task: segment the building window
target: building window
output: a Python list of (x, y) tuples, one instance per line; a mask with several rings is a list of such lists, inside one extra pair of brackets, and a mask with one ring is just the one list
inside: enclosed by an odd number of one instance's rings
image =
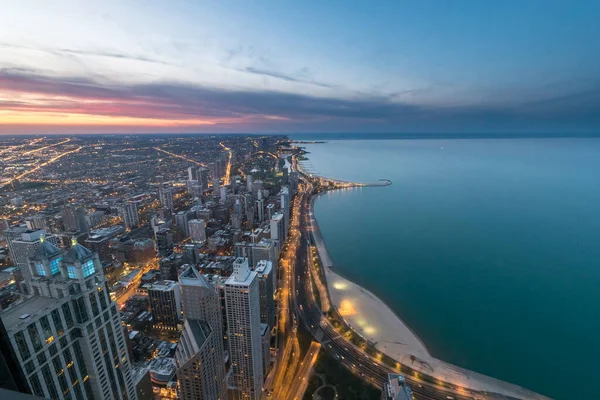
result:
[(31, 354), (23, 332), (24, 331), (18, 331), (14, 336), (18, 348), (21, 356), (22, 360), (27, 360), (30, 356)]
[(47, 276), (47, 274), (44, 265), (41, 263), (37, 263), (35, 264), (36, 270), (36, 272), (38, 276)]
[(64, 314), (68, 329), (69, 328), (73, 327), (73, 319), (70, 307), (68, 303), (66, 303), (62, 305), (63, 314)]
[(62, 262), (62, 257), (58, 257), (50, 261), (50, 269), (51, 275), (55, 275), (55, 274), (59, 273), (59, 267), (61, 260)]
[(34, 394), (37, 396), (41, 397), (45, 397), (45, 395), (38, 376), (39, 375), (35, 374), (30, 377), (30, 380), (31, 384)]
[(64, 332), (64, 330), (61, 318), (58, 309), (54, 309), (56, 310), (52, 310), (51, 314), (54, 325), (58, 336), (62, 335)]
[(67, 267), (68, 273), (68, 277), (72, 279), (78, 279), (77, 270), (76, 266), (70, 265)]
[(34, 322), (27, 327), (28, 332), (35, 351), (36, 352), (40, 350), (41, 350), (42, 346), (39, 336), (36, 324)]
[(91, 275), (95, 272), (95, 269), (94, 260), (89, 260), (82, 265), (83, 276), (86, 277), (90, 276)]

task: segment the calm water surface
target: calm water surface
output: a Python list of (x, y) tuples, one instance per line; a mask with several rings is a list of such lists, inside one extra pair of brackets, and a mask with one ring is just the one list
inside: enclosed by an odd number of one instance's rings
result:
[(544, 139), (468, 140), (341, 140), (322, 144), (306, 145), (312, 167), (323, 176), (365, 182), (389, 177), (394, 185), (383, 188), (368, 188), (334, 192), (324, 195), (317, 201), (315, 212), (332, 257), (339, 272), (377, 294), (419, 335), (433, 355), (452, 363), (521, 385), (557, 399), (600, 399), (600, 390), (596, 382), (600, 369), (600, 139)]

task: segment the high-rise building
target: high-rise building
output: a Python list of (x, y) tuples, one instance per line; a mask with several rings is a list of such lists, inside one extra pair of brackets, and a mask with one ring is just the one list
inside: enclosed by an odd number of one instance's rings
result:
[(220, 188), (220, 200), (223, 204), (224, 203), (227, 201), (227, 187), (224, 186)]
[(12, 346), (6, 329), (1, 319), (0, 320), (0, 388), (23, 393), (32, 393), (20, 364), (15, 351)]
[(155, 328), (164, 329), (175, 330), (181, 322), (181, 290), (177, 281), (163, 280), (152, 284), (148, 291), (149, 302), (153, 319), (153, 324)]
[(274, 214), (270, 221), (271, 238), (279, 241), (280, 245), (284, 243), (287, 237), (287, 232), (284, 225), (284, 214), (278, 212)]
[(30, 282), (34, 295), (10, 307), (0, 314), (6, 328), (7, 334), (33, 394), (42, 397), (56, 399), (136, 399), (137, 395), (131, 378), (130, 363), (116, 302), (111, 301), (101, 266), (97, 256), (73, 240), (70, 251), (64, 252), (49, 242), (43, 241), (29, 260)]
[(246, 177), (247, 192), (252, 193), (253, 187), (253, 176), (250, 174), (249, 173)]
[(187, 190), (190, 195), (194, 198), (202, 196), (203, 188), (201, 183), (197, 180), (188, 180), (186, 183)]
[(193, 266), (189, 266), (179, 277), (182, 294), (184, 317), (183, 329), (176, 352), (177, 374), (180, 387), (181, 399), (186, 400), (221, 400), (227, 398), (223, 342), (222, 321), (220, 299), (217, 289), (210, 284)]
[(171, 254), (174, 248), (173, 240), (173, 236), (170, 229), (163, 228), (159, 230), (155, 233), (156, 242), (156, 246), (159, 256), (162, 257), (169, 256), (167, 255)]
[(247, 259), (239, 257), (233, 263), (233, 274), (225, 281), (225, 295), (229, 345), (231, 365), (229, 385), (232, 389), (233, 400), (251, 399), (256, 400), (260, 399), (263, 382), (263, 362), (260, 323), (260, 302), (257, 272), (249, 270)]
[(8, 220), (4, 219), (0, 219), (0, 238), (3, 237), (4, 237), (4, 232), (10, 228), (10, 225)]
[(194, 212), (190, 210), (186, 210), (184, 211), (180, 211), (176, 214), (175, 215), (175, 222), (178, 227), (183, 231), (186, 237), (189, 236), (189, 221), (194, 218)]
[(139, 218), (138, 211), (136, 203), (128, 203), (123, 206), (119, 209), (125, 228), (129, 230), (139, 225)]
[(26, 225), (29, 230), (34, 230), (47, 229), (46, 223), (44, 215), (36, 215), (34, 216), (28, 217), (26, 220)]
[(256, 211), (257, 211), (256, 215), (259, 225), (263, 223), (265, 218), (264, 207), (264, 201), (263, 199), (259, 199), (255, 201), (256, 205)]
[(275, 205), (271, 203), (266, 206), (267, 213), (266, 218), (270, 221), (275, 213)]
[(160, 189), (159, 187), (159, 199), (162, 207), (166, 208), (169, 212), (173, 213), (174, 209), (173, 196), (173, 190), (170, 188), (165, 188), (161, 187)]
[(188, 222), (190, 241), (193, 243), (202, 243), (206, 242), (206, 228), (204, 220), (194, 219)]
[(199, 180), (201, 184), (203, 189), (207, 189), (208, 188), (209, 178), (209, 169), (204, 167), (200, 167), (198, 170), (198, 180)]
[(89, 226), (86, 218), (86, 214), (85, 210), (81, 207), (75, 206), (64, 206), (62, 213), (64, 230), (68, 232), (78, 232), (87, 233), (89, 230)]
[(260, 260), (255, 269), (259, 283), (260, 310), (261, 318), (261, 323), (267, 324), (270, 330), (274, 325), (275, 310), (274, 299), (274, 288), (275, 290), (272, 274), (272, 268), (273, 266), (271, 262), (266, 260)]
[(188, 174), (188, 180), (191, 181), (198, 181), (198, 168), (195, 166), (191, 166), (187, 168)]
[(382, 393), (381, 400), (412, 400), (412, 394), (410, 389), (406, 383), (403, 375), (391, 373), (388, 373), (388, 380), (384, 384), (382, 389)]

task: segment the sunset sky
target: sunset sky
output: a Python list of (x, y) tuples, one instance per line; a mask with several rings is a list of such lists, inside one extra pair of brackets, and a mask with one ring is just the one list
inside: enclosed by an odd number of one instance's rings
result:
[(375, 1), (244, 0), (232, 1), (18, 1), (3, 1), (0, 13), (0, 134), (39, 133), (253, 132), (262, 133), (339, 132), (540, 132), (591, 133), (600, 131), (600, 2), (596, 1)]

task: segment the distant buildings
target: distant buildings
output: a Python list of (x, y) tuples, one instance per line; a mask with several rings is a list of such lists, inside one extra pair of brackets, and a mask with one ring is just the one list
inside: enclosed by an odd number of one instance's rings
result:
[(232, 389), (232, 400), (250, 399), (258, 400), (261, 395), (263, 380), (263, 348), (261, 339), (260, 318), (260, 303), (257, 273), (249, 270), (247, 259), (241, 257), (236, 259), (233, 266), (233, 273), (225, 283), (225, 296), (228, 332), (228, 340), (230, 351), (231, 364), (229, 385)]
[(177, 281), (163, 280), (152, 284), (148, 291), (148, 296), (153, 319), (154, 328), (175, 330), (181, 322), (181, 290)]
[(388, 379), (384, 384), (382, 388), (382, 393), (381, 400), (412, 400), (412, 394), (410, 389), (406, 383), (403, 375), (390, 373), (388, 375)]

